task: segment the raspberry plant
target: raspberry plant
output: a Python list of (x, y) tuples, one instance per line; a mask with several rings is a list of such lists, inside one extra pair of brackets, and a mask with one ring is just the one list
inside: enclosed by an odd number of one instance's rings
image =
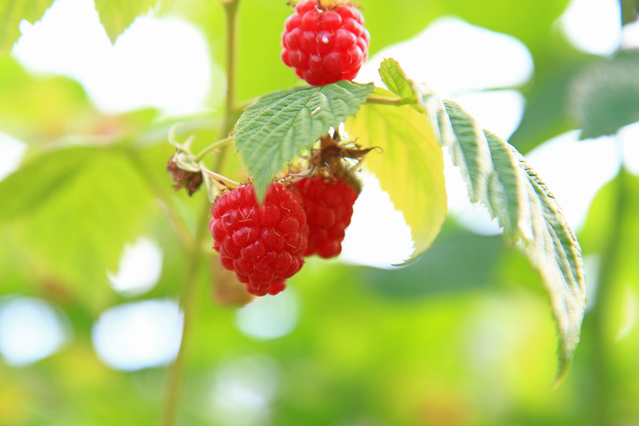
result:
[[(513, 146), (483, 128), (456, 103), (440, 99), (428, 87), (409, 78), (395, 59), (385, 59), (378, 67), (385, 88), (352, 81), (368, 57), (370, 38), (362, 12), (347, 1), (299, 1), (283, 26), (281, 60), (310, 85), (270, 92), (240, 106), (237, 97), (237, 53), (249, 55), (253, 52), (238, 52), (237, 33), (239, 0), (219, 0), (226, 13), (226, 74), (227, 84), (220, 140), (194, 153), (191, 139), (179, 144), (173, 131), (168, 138), (176, 150), (167, 167), (179, 188), (185, 188), (190, 195), (201, 198), (203, 206), (193, 234), (177, 215), (174, 203), (168, 199), (168, 215), (189, 256), (181, 301), (185, 314), (184, 337), (168, 381), (163, 424), (172, 424), (176, 415), (195, 298), (194, 287), (202, 258), (202, 246), (206, 245), (219, 254), (216, 259), (256, 296), (277, 295), (303, 266), (303, 255), (328, 258), (338, 255), (360, 188), (356, 175), (363, 168), (375, 175), (411, 229), (416, 250), (406, 264), (418, 258), (435, 241), (446, 216), (446, 195), (444, 183), (442, 147), (447, 147), (455, 165), (461, 169), (472, 201), (484, 204), (504, 228), (506, 241), (523, 250), (544, 281), (558, 329), (559, 380), (566, 374), (577, 345), (586, 301), (582, 260), (579, 244), (547, 186)], [(133, 175), (113, 173), (125, 168), (118, 159), (111, 159), (109, 167), (93, 170), (96, 176), (111, 173), (113, 178), (132, 183), (127, 194), (135, 203), (138, 193)], [(105, 29), (112, 40), (139, 14), (156, 2), (137, 2), (125, 19), (112, 21)], [(43, 189), (41, 199), (20, 198), (2, 213), (10, 216), (27, 210), (50, 195)], [(231, 170), (239, 183), (223, 175), (227, 164), (239, 157), (245, 171)], [(86, 152), (82, 152), (68, 164), (68, 175), (85, 166)], [(7, 179), (8, 185), (48, 167), (27, 167), (23, 169), (24, 175)], [(69, 219), (66, 209), (58, 214), (56, 222)], [(596, 135), (610, 130), (604, 125), (590, 131)], [(232, 300), (249, 301), (250, 296), (233, 294)], [(109, 231), (125, 234), (121, 227), (113, 226)], [(96, 0), (99, 9), (104, 10), (106, 2)], [(238, 156), (231, 158), (230, 147), (234, 147)], [(207, 224), (213, 239), (207, 240)], [(60, 159), (53, 154), (52, 163)]]
[[(352, 175), (363, 158), (367, 169), (375, 174), (411, 228), (416, 250), (409, 261), (415, 260), (432, 244), (444, 222), (446, 211), (442, 145), (448, 147), (467, 184), (471, 201), (484, 204), (505, 230), (506, 240), (521, 247), (544, 279), (559, 332), (559, 381), (567, 372), (577, 344), (586, 301), (581, 250), (557, 203), (545, 184), (513, 146), (483, 128), (453, 101), (442, 101), (429, 88), (410, 79), (394, 59), (385, 59), (378, 68), (385, 88), (352, 82), (366, 54), (369, 39), (360, 12), (347, 3), (311, 0), (299, 2), (286, 22), (282, 38), (282, 60), (311, 85), (264, 94), (247, 106), (235, 124), (227, 120), (222, 140), (193, 155), (188, 144), (173, 143), (179, 152), (173, 159), (178, 167), (191, 172), (200, 169), (213, 205), (211, 231), (223, 266), (233, 270), (253, 295), (277, 294), (284, 289), (284, 281), (299, 270), (298, 256), (315, 254), (328, 258), (339, 254), (345, 229), (350, 220), (352, 206), (360, 189)], [(250, 177), (242, 187), (219, 174), (225, 151), (231, 141)], [(298, 190), (294, 209), (279, 208), (278, 221), (259, 224), (273, 207), (273, 187), (289, 195)], [(289, 223), (294, 240), (293, 251), (279, 251)], [(210, 171), (202, 160), (221, 146), (214, 169)], [(232, 109), (234, 88), (231, 78), (227, 103)], [(292, 189), (283, 189), (278, 179), (292, 181)], [(224, 3), (234, 14), (237, 1), (231, 0)], [(339, 129), (343, 127), (351, 141), (340, 139)], [(287, 257), (286, 267), (279, 268), (280, 255)], [(232, 77), (234, 56), (230, 54), (228, 66)], [(368, 152), (375, 147), (381, 148), (382, 154)], [(256, 224), (250, 215), (261, 212)], [(228, 192), (218, 196), (219, 187)]]

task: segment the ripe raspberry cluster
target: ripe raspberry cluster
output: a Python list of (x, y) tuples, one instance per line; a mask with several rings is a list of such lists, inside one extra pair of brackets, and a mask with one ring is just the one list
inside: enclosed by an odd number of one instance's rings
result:
[(337, 256), (341, 253), (345, 230), (350, 223), (353, 212), (353, 206), (359, 194), (345, 181), (339, 178), (327, 179), (317, 176), (298, 180), (294, 185), (300, 192), (303, 200), (310, 232), (307, 247), (304, 255), (309, 256), (316, 254), (323, 258), (331, 258)]
[(282, 34), (282, 47), (281, 58), (287, 66), (294, 68), (297, 75), (311, 85), (322, 85), (344, 80), (353, 80), (368, 56), (368, 48), (370, 41), (370, 34), (364, 26), (364, 19), (358, 8), (336, 1), (333, 7), (325, 8), (316, 0), (306, 0), (298, 3), (293, 14), (285, 21), (285, 28)]
[(214, 240), (214, 249), (219, 252), (222, 265), (227, 269), (235, 271), (239, 281), (246, 284), (248, 292), (257, 296), (274, 295), (285, 289), (285, 281), (299, 271), (303, 265), (303, 255), (307, 246), (309, 230), (301, 196), (297, 190), (287, 187), (281, 183), (274, 183), (269, 186), (265, 201), (262, 205), (258, 205), (253, 185), (245, 185), (224, 194), (217, 199), (212, 208), (212, 217), (209, 228)]

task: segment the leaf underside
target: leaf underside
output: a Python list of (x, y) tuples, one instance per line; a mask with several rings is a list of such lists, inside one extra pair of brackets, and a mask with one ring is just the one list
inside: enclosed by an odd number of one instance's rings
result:
[(406, 77), (398, 63), (392, 59), (383, 60), (379, 71), (382, 79), (391, 92), (376, 87), (374, 95), (385, 98), (394, 98), (396, 94), (402, 100), (411, 102), (401, 107), (368, 103), (363, 105), (357, 115), (348, 119), (345, 125), (347, 132), (364, 146), (381, 148), (382, 154), (374, 152), (368, 154), (365, 165), (379, 179), (381, 188), (388, 194), (395, 208), (403, 213), (404, 219), (410, 228), (415, 247), (411, 257), (404, 263), (409, 263), (415, 260), (430, 247), (441, 230), (447, 214), (447, 199), (444, 174), (443, 154), (438, 141), (438, 133), (421, 108), (416, 108), (419, 90), (419, 86)]
[(480, 128), (474, 119), (453, 102), (443, 101), (450, 122), (438, 124), (440, 128), (449, 127), (455, 137), (446, 139), (455, 164), (460, 168), (466, 180), (472, 200), (486, 205), (494, 218), (498, 219), (507, 237), (518, 245), (540, 273), (549, 296), (559, 335), (559, 368), (557, 380), (561, 380), (567, 372), (577, 345), (586, 304), (586, 294), (581, 249), (555, 198), (532, 168), (515, 148), (495, 135)]
[(350, 115), (354, 115), (360, 106), (373, 91), (373, 84), (359, 84), (348, 81), (341, 81), (336, 83), (320, 86), (274, 92), (260, 98), (252, 105), (247, 108), (236, 124), (234, 135), (234, 144), (252, 178), (259, 199), (263, 199), (266, 189), (276, 174), (286, 163), (290, 162), (305, 149), (310, 149), (316, 140), (327, 133), (332, 128), (336, 128)]

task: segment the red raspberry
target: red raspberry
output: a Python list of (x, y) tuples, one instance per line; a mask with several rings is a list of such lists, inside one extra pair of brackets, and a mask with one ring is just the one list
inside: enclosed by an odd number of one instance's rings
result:
[(303, 265), (303, 253), (307, 246), (309, 232), (300, 194), (295, 190), (287, 187), (280, 183), (273, 183), (268, 189), (264, 204), (258, 206), (253, 185), (242, 186), (219, 197), (212, 206), (212, 218), (210, 222), (210, 231), (214, 239), (214, 249), (219, 252), (222, 265), (227, 269), (235, 271), (239, 281), (246, 284), (249, 293), (259, 296), (278, 294), (286, 288), (285, 280), (297, 273)]
[(294, 68), (297, 75), (311, 85), (322, 85), (344, 80), (353, 80), (368, 56), (368, 48), (370, 41), (370, 34), (364, 26), (364, 19), (360, 11), (352, 6), (335, 2), (333, 6), (325, 8), (316, 0), (307, 0), (298, 3), (293, 14), (286, 20), (281, 42), (283, 49), (280, 56), (286, 65)]
[(299, 180), (293, 184), (300, 192), (304, 201), (304, 209), (307, 215), (308, 224), (310, 231), (307, 247), (304, 256), (316, 254), (323, 258), (331, 258), (340, 254), (342, 249), (341, 244), (345, 235), (345, 230), (350, 223), (353, 212), (353, 206), (359, 194), (342, 179), (327, 180), (322, 177), (312, 177)]

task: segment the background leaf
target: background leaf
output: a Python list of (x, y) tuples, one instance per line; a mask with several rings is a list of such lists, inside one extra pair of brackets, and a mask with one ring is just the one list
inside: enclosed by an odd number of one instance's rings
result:
[(89, 148), (66, 150), (57, 151), (30, 162), (0, 182), (0, 199), (12, 201), (8, 203), (3, 203), (0, 207), (0, 221), (4, 221), (28, 214), (57, 195), (57, 191), (63, 190), (64, 186), (74, 179), (81, 170), (84, 162), (91, 158), (94, 150)]
[(570, 88), (570, 96), (569, 111), (579, 127), (584, 129), (579, 138), (583, 139), (615, 134), (623, 126), (639, 121), (639, 54), (634, 53), (620, 55), (612, 60), (592, 65), (581, 72), (573, 81)]
[(100, 21), (103, 25), (112, 43), (114, 43), (118, 36), (124, 32), (138, 16), (145, 14), (156, 4), (157, 0), (138, 0), (134, 1), (120, 0), (95, 0), (95, 6), (100, 18)]
[(430, 249), (409, 266), (391, 270), (368, 268), (362, 272), (365, 277), (364, 281), (377, 291), (394, 300), (414, 300), (421, 297), (432, 297), (472, 291), (493, 286), (497, 283), (497, 266), (505, 251), (504, 244), (498, 236), (487, 237), (466, 233), (456, 233), (447, 237), (441, 236)]
[(337, 128), (349, 115), (353, 115), (373, 90), (373, 84), (362, 85), (348, 81), (341, 81), (336, 83), (320, 86), (276, 92), (262, 97), (254, 104), (247, 108), (236, 124), (234, 136), (234, 142), (248, 171), (253, 178), (257, 193), (259, 198), (263, 197), (273, 177), (287, 162), (291, 161), (304, 149), (310, 149), (318, 138), (328, 133), (330, 128)]
[(0, 125), (0, 129), (14, 136), (29, 141), (51, 139), (69, 132), (89, 130), (95, 122), (93, 119), (96, 114), (89, 102), (81, 85), (75, 81), (62, 77), (49, 77), (37, 78), (29, 75), (17, 61), (9, 56), (0, 56)]
[[(106, 268), (115, 269), (125, 242), (131, 242), (144, 230), (143, 219), (148, 215), (152, 198), (145, 184), (125, 157), (111, 150), (79, 148), (66, 150), (34, 158), (30, 163), (4, 181), (0, 187), (2, 194), (17, 202), (17, 206), (8, 206), (0, 209), (0, 218), (14, 217), (11, 223), (29, 249), (31, 260), (40, 271), (46, 272), (68, 284), (74, 289), (77, 296), (91, 305), (108, 303), (109, 298), (103, 297), (108, 289), (106, 282)], [(43, 186), (43, 191), (30, 191), (30, 188)], [(22, 192), (32, 193), (28, 196), (18, 195)]]
[[(388, 193), (395, 208), (403, 213), (406, 223), (410, 226), (415, 246), (411, 259), (415, 259), (431, 245), (441, 229), (447, 213), (447, 201), (443, 170), (443, 154), (432, 127), (424, 114), (418, 112), (411, 106), (391, 106), (366, 103), (362, 106), (356, 116), (347, 120), (345, 127), (348, 133), (364, 146), (377, 146), (383, 149), (383, 153), (370, 152), (365, 161), (366, 168), (374, 173), (379, 180), (382, 189)], [(387, 96), (391, 94), (383, 89), (375, 88), (375, 94)]]
[[(444, 101), (457, 139), (451, 148), (453, 152), (471, 153), (471, 156), (453, 156), (453, 160), (469, 178), (469, 190), (488, 207), (494, 217), (498, 218), (507, 235), (516, 241), (520, 240), (531, 262), (540, 272), (549, 295), (559, 334), (559, 378), (563, 377), (568, 369), (578, 342), (586, 303), (586, 292), (581, 249), (556, 200), (539, 177), (515, 149), (489, 132), (479, 133), (477, 123), (454, 102)], [(477, 151), (490, 152), (489, 157), (475, 155)], [(477, 191), (477, 187), (483, 188), (484, 180), (486, 191)], [(472, 158), (470, 164), (465, 158)]]
[(54, 0), (7, 0), (0, 2), (0, 54), (5, 53), (9, 53), (21, 34), (19, 28), (20, 21), (24, 19), (32, 23), (40, 19), (44, 13), (52, 4)]

